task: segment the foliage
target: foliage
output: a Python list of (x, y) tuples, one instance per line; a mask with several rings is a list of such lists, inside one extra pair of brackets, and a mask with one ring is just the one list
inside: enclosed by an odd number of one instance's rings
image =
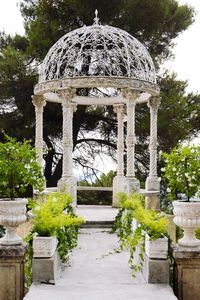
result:
[(69, 227), (77, 225), (78, 227), (83, 222), (82, 218), (74, 216), (73, 213), (69, 212), (67, 213), (66, 209), (69, 210), (69, 206), (72, 201), (71, 197), (65, 193), (53, 193), (45, 197), (47, 198), (43, 202), (43, 199), (38, 199), (32, 207), (33, 219), (33, 225), (32, 232), (33, 232), (40, 236), (57, 236), (58, 231), (64, 227)]
[[(94, 12), (97, 7), (102, 24), (108, 24), (125, 30), (140, 40), (148, 49), (158, 68), (161, 61), (171, 56), (171, 52), (173, 45), (173, 40), (193, 22), (194, 10), (186, 5), (180, 5), (177, 1), (165, 0), (161, 1), (155, 0), (115, 0), (105, 1), (87, 0), (83, 1), (79, 0), (53, 0), (49, 1), (41, 0), (21, 0), (20, 7), (25, 22), (26, 36), (16, 35), (12, 37), (3, 32), (0, 36), (0, 127), (19, 139), (34, 137), (34, 111), (31, 101), (34, 85), (37, 81), (37, 68), (52, 45), (62, 36), (66, 33), (85, 24), (90, 26), (93, 22)], [(113, 112), (112, 107), (89, 107), (79, 105), (73, 119), (73, 141), (75, 153), (74, 161), (90, 174), (96, 173), (93, 162), (100, 151), (115, 158), (117, 129), (116, 122), (116, 116)], [(175, 76), (165, 76), (159, 82), (162, 92), (162, 98), (159, 116), (159, 142), (162, 150), (167, 151), (175, 145), (180, 140), (197, 133), (200, 127), (199, 120), (199, 95), (190, 95), (184, 96), (186, 83), (176, 80)], [(48, 103), (44, 112), (44, 139), (48, 152), (45, 156), (45, 176), (47, 180), (47, 186), (55, 186), (62, 173), (62, 153), (58, 149), (58, 143), (61, 137), (62, 110), (59, 104)], [(136, 147), (136, 152), (138, 175), (142, 181), (146, 176), (149, 159), (147, 148), (147, 138), (149, 134), (149, 111), (146, 105), (141, 104), (136, 110), (136, 133), (139, 129), (140, 142)], [(167, 110), (172, 114), (172, 121), (169, 125)], [(92, 94), (94, 90), (84, 90), (85, 95)], [(97, 90), (100, 95), (105, 92)], [(97, 135), (93, 135), (94, 129)]]
[[(82, 204), (87, 205), (87, 204), (94, 205), (111, 205), (112, 203), (112, 192), (108, 191), (97, 191), (93, 190), (95, 191), (78, 191), (78, 193), (77, 200), (78, 204)], [(99, 177), (96, 177), (95, 181), (91, 183), (91, 182), (86, 179), (85, 180), (81, 180), (79, 183), (80, 186), (99, 187), (112, 187), (113, 178), (114, 178), (116, 174), (117, 173), (112, 170), (106, 174), (102, 173)]]
[(166, 164), (164, 168), (162, 168), (163, 174), (163, 179), (167, 182), (168, 186), (168, 193), (171, 200), (175, 200), (186, 195), (188, 201), (199, 191), (200, 187), (200, 175), (199, 171), (200, 167), (200, 146), (197, 146), (188, 144), (186, 145), (180, 145), (176, 147), (169, 153), (162, 153), (161, 156), (165, 161)]
[[(168, 220), (163, 214), (153, 210), (146, 210), (144, 207), (144, 196), (140, 194), (135, 193), (128, 197), (125, 193), (119, 193), (119, 201), (121, 209), (116, 217), (115, 222), (113, 227), (113, 231), (116, 231), (119, 238), (121, 248), (128, 248), (130, 252), (130, 257), (129, 262), (133, 271), (133, 275), (140, 270), (143, 264), (143, 258), (145, 243), (145, 235), (148, 234), (151, 240), (157, 239), (167, 234)], [(139, 260), (137, 263), (135, 259), (135, 254), (137, 249), (139, 249)]]
[(42, 191), (44, 187), (44, 179), (42, 175), (41, 168), (38, 164), (36, 160), (36, 150), (31, 147), (29, 141), (25, 141), (21, 143), (16, 141), (15, 139), (5, 135), (6, 143), (0, 143), (0, 197), (7, 197), (13, 199), (19, 196), (26, 191), (28, 186), (32, 186), (40, 191)]
[[(161, 90), (161, 103), (159, 108), (158, 119), (158, 133), (159, 149), (165, 152), (169, 152), (173, 148), (174, 148), (179, 141), (183, 141), (192, 137), (200, 130), (200, 126), (198, 126), (200, 114), (200, 97), (191, 93), (187, 95), (185, 91), (187, 87), (187, 83), (183, 81), (176, 80), (176, 74), (171, 74), (165, 73), (159, 81), (159, 83)], [(170, 117), (170, 123), (169, 120), (169, 115)], [(194, 123), (196, 124), (194, 127)]]
[(172, 46), (172, 39), (176, 38), (178, 34), (184, 30), (193, 22), (194, 10), (186, 5), (179, 5), (177, 1), (166, 0), (162, 1), (154, 0), (130, 0), (125, 2), (122, 0), (114, 0), (108, 1), (102, 0), (98, 1), (90, 0), (85, 0), (84, 4), (79, 0), (72, 1), (68, 0), (61, 1), (56, 0), (48, 1), (41, 0), (37, 1), (27, 0), (21, 1), (21, 11), (25, 21), (26, 32), (30, 42), (30, 50), (34, 56), (40, 59), (44, 57), (49, 48), (64, 34), (83, 25), (91, 25), (93, 22), (95, 8), (98, 9), (101, 22), (124, 29), (137, 38), (148, 47), (154, 58), (161, 56), (165, 57), (169, 56), (170, 50)]
[(31, 231), (25, 239), (25, 240), (28, 245), (28, 251), (25, 260), (25, 265), (26, 283), (29, 287), (31, 283), (32, 269), (33, 245), (33, 240), (35, 236), (56, 236), (58, 241), (57, 250), (60, 257), (63, 262), (67, 259), (70, 251), (77, 245), (78, 231), (80, 225), (84, 222), (83, 218), (79, 217), (74, 214), (73, 209), (71, 205), (72, 199), (68, 194), (64, 193), (54, 193), (47, 195), (45, 200), (39, 199), (35, 202), (31, 200), (30, 203), (30, 208), (32, 208), (33, 217), (33, 226)]
[(200, 228), (196, 230), (196, 238), (200, 240)]

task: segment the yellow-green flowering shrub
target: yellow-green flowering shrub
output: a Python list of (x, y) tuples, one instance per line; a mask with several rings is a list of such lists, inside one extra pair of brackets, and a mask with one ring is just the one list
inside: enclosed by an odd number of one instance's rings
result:
[(82, 222), (83, 224), (83, 219), (74, 215), (71, 213), (66, 213), (64, 209), (68, 209), (70, 204), (71, 204), (72, 200), (70, 196), (64, 193), (58, 193), (54, 194), (48, 195), (44, 202), (42, 199), (33, 204), (32, 209), (33, 217), (34, 215), (33, 222), (33, 227), (32, 231), (34, 231), (37, 235), (42, 236), (56, 236), (58, 231), (64, 227), (68, 227), (78, 225), (76, 226), (80, 226)]
[[(134, 276), (136, 271), (141, 270), (143, 263), (143, 258), (145, 242), (145, 237), (146, 233), (149, 235), (151, 240), (154, 240), (158, 238), (162, 237), (167, 234), (167, 229), (169, 222), (167, 218), (163, 214), (158, 212), (154, 210), (145, 210), (145, 199), (143, 195), (135, 193), (129, 196), (124, 193), (119, 193), (119, 202), (121, 207), (117, 216), (113, 227), (113, 231), (117, 232), (119, 239), (121, 248), (125, 248), (129, 249), (130, 253), (130, 257), (129, 262), (133, 271)], [(139, 255), (141, 260), (136, 264), (134, 257), (136, 249), (139, 245), (140, 251)], [(133, 220), (137, 221), (138, 225), (137, 227), (133, 229), (132, 224)]]
[(60, 257), (62, 261), (65, 261), (68, 257), (69, 252), (77, 245), (78, 231), (80, 225), (84, 222), (84, 218), (74, 215), (73, 209), (71, 205), (72, 199), (68, 194), (64, 193), (53, 193), (44, 198), (38, 199), (35, 201), (30, 201), (30, 208), (32, 209), (33, 219), (33, 226), (31, 231), (25, 240), (28, 245), (28, 252), (26, 258), (25, 269), (27, 285), (28, 287), (31, 283), (31, 275), (33, 250), (32, 246), (34, 237), (37, 236), (56, 236), (58, 241), (57, 250)]

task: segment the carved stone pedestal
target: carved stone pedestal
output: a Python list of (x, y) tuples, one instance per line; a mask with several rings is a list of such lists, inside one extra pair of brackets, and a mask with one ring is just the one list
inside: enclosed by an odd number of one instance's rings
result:
[(150, 238), (148, 234), (146, 234), (145, 241), (145, 255), (144, 260), (143, 273), (147, 283), (160, 284), (165, 284), (169, 283), (169, 262), (167, 257), (168, 251), (168, 239), (165, 237), (154, 240), (150, 240)]
[(128, 195), (130, 195), (134, 193), (134, 192), (139, 193), (140, 189), (140, 184), (139, 180), (138, 180), (134, 177), (135, 178), (131, 178), (127, 177), (126, 180), (126, 191)]
[(150, 258), (145, 254), (144, 260), (143, 271), (144, 276), (147, 283), (156, 284), (168, 284), (169, 282), (169, 263), (167, 259), (152, 259)]
[(65, 178), (61, 178), (58, 183), (58, 192), (65, 192), (69, 194), (72, 197), (73, 201), (72, 203), (73, 207), (76, 207), (77, 201), (77, 182), (75, 177), (69, 177)]
[(26, 245), (12, 246), (6, 246), (0, 245), (0, 300), (22, 300), (24, 296), (24, 257), (26, 249)]
[(200, 248), (189, 248), (185, 249), (180, 247), (173, 247), (172, 253), (174, 260), (174, 274), (173, 278), (174, 284), (174, 291), (179, 300), (200, 300)]
[(146, 198), (145, 196), (145, 207), (146, 209), (150, 209), (159, 210), (160, 208), (160, 193), (155, 191), (156, 192), (152, 191), (150, 192), (146, 191), (145, 194)]
[(56, 252), (49, 258), (33, 258), (32, 266), (32, 270), (33, 274), (32, 273), (33, 281), (34, 282), (38, 282), (45, 283), (54, 284), (56, 283), (56, 279), (59, 278), (61, 271), (61, 264), (59, 256), (57, 252)]
[(126, 192), (126, 180), (125, 176), (116, 176), (115, 178), (114, 176), (113, 183), (113, 200), (112, 205), (113, 207), (117, 207), (119, 206), (118, 199), (119, 201), (118, 193), (122, 192)]
[(146, 209), (154, 209), (159, 210), (160, 208), (160, 184), (157, 177), (148, 177), (145, 184), (145, 191), (146, 189), (145, 197), (146, 195), (145, 201), (145, 205)]

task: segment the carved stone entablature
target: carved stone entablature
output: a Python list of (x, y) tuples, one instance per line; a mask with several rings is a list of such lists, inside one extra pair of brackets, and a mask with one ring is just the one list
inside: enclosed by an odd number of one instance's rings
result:
[(110, 87), (118, 89), (122, 89), (127, 88), (131, 90), (135, 90), (141, 92), (141, 91), (149, 93), (154, 96), (159, 95), (160, 91), (159, 87), (157, 84), (140, 80), (129, 78), (121, 77), (77, 77), (73, 78), (65, 78), (58, 80), (48, 81), (35, 85), (34, 92), (35, 95), (43, 94), (47, 92), (52, 92), (60, 90), (64, 90), (69, 88), (82, 88), (105, 87)]

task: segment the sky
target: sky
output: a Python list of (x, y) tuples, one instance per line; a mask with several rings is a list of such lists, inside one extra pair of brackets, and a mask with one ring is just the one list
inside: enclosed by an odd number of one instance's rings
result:
[[(199, 41), (200, 33), (200, 0), (177, 0), (181, 4), (187, 4), (195, 8), (196, 12), (195, 22), (189, 27), (187, 31), (183, 32), (175, 41), (176, 46), (174, 47), (173, 52), (176, 58), (164, 64), (163, 68), (176, 72), (179, 80), (188, 80), (188, 92), (200, 92), (200, 81), (199, 77), (200, 63), (200, 39)], [(15, 33), (24, 34), (23, 21), (19, 9), (18, 4), (21, 0), (0, 0), (0, 32), (4, 29), (6, 33), (15, 34)]]

